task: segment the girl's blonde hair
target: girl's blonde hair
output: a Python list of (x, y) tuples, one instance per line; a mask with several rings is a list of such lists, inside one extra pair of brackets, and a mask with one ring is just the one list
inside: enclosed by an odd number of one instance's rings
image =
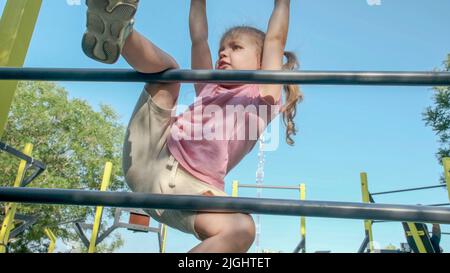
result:
[[(285, 104), (282, 106), (281, 111), (283, 115), (283, 121), (286, 127), (286, 141), (291, 147), (295, 143), (292, 137), (297, 132), (294, 120), (297, 112), (297, 104), (302, 101), (304, 97), (298, 85), (284, 85), (283, 87), (285, 95)], [(224, 33), (220, 41), (221, 45), (225, 40), (225, 39), (240, 35), (248, 35), (253, 38), (258, 50), (258, 56), (262, 59), (264, 42), (266, 34), (262, 31), (256, 28), (248, 26), (237, 26), (229, 29)], [(297, 70), (299, 67), (299, 62), (295, 53), (287, 51), (284, 52), (287, 62), (283, 65), (282, 70)]]

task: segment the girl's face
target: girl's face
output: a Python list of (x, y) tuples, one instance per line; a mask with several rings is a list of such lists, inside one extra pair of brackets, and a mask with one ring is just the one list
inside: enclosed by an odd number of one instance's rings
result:
[(234, 35), (225, 39), (220, 46), (219, 53), (219, 57), (216, 63), (215, 68), (221, 70), (259, 70), (261, 65), (258, 50), (252, 38), (248, 35), (244, 35)]

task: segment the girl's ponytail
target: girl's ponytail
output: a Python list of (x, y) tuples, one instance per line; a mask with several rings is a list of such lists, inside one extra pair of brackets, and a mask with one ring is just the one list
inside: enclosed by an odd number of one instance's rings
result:
[[(296, 131), (294, 119), (296, 115), (297, 107), (297, 103), (301, 102), (304, 97), (298, 85), (284, 85), (285, 99), (285, 103), (281, 109), (283, 117), (283, 121), (286, 126), (286, 141), (289, 145), (294, 146), (294, 140), (292, 139), (292, 135), (296, 135), (297, 129)], [(286, 51), (284, 55), (288, 61), (283, 65), (283, 70), (298, 70), (299, 64), (296, 54), (292, 52)]]

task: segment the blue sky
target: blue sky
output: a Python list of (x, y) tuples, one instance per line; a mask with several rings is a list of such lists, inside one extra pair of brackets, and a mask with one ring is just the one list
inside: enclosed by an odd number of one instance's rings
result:
[[(376, 191), (419, 186), (438, 183), (442, 169), (434, 157), (438, 147), (436, 135), (423, 123), (421, 113), (431, 104), (432, 90), (426, 87), (306, 86), (302, 86), (306, 100), (300, 105), (296, 121), (299, 130), (294, 148), (282, 143), (277, 150), (266, 154), (265, 183), (276, 185), (296, 185), (306, 183), (308, 200), (361, 201), (359, 174), (363, 170), (368, 173), (370, 189)], [(448, 13), (450, 2), (446, 0), (381, 0), (381, 5), (371, 6), (364, 0), (341, 1), (323, 0), (293, 0), (287, 49), (298, 53), (302, 70), (336, 70), (427, 71), (442, 67), (442, 63), (450, 51), (450, 36), (448, 32)], [(26, 67), (129, 68), (123, 59), (113, 66), (96, 63), (83, 55), (80, 45), (84, 30), (86, 9), (84, 5), (70, 5), (64, 0), (44, 2), (26, 62)], [(152, 1), (142, 1), (136, 20), (136, 28), (177, 60), (182, 68), (190, 68), (190, 44), (188, 28), (189, 1), (168, 0)], [(226, 28), (238, 24), (248, 24), (265, 30), (273, 7), (273, 0), (229, 0), (225, 1), (209, 1), (208, 9), (211, 50), (216, 53), (220, 36)], [(358, 220), (307, 218), (307, 251), (328, 250), (335, 252), (356, 252), (364, 236), (363, 222)], [(70, 92), (70, 96), (84, 99), (97, 108), (99, 103), (110, 104), (119, 113), (124, 124), (128, 122), (135, 103), (142, 89), (142, 84), (92, 83), (60, 83)], [(262, 216), (261, 248), (291, 252), (299, 240), (299, 219), (294, 217), (274, 216)], [(446, 192), (442, 188), (428, 191), (405, 193), (378, 198), (377, 202), (405, 204), (448, 203)], [(157, 242), (155, 234), (134, 234), (128, 231), (120, 231), (126, 241), (120, 252), (157, 252)], [(257, 148), (226, 177), (226, 192), (231, 193), (231, 182), (236, 179), (244, 183), (254, 183), (257, 164)], [(405, 240), (400, 222), (374, 226), (375, 239), (382, 248), (391, 243), (397, 246)], [(191, 236), (169, 229), (167, 252), (185, 252), (199, 242)], [(298, 192), (263, 190), (263, 198), (298, 199)], [(183, 84), (179, 102), (189, 104), (194, 98), (193, 85)], [(241, 196), (255, 197), (257, 191), (241, 189)], [(446, 251), (450, 251), (450, 238), (443, 237), (442, 246)], [(443, 225), (443, 231), (449, 232), (450, 227)]]

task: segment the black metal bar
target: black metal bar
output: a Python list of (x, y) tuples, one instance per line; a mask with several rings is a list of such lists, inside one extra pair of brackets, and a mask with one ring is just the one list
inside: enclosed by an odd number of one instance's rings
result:
[(75, 223), (74, 224), (76, 233), (78, 234), (82, 242), (85, 246), (87, 248), (89, 248), (90, 243), (89, 240), (86, 235), (83, 228), (83, 223), (77, 222)]
[(11, 154), (25, 161), (29, 164), (34, 165), (37, 167), (45, 170), (46, 167), (45, 164), (40, 161), (33, 158), (27, 155), (26, 155), (10, 146), (2, 142), (0, 142), (0, 150), (2, 150)]
[(10, 232), (10, 236), (9, 234), (10, 239), (16, 238), (17, 237), (21, 234), (27, 229), (32, 226), (36, 223), (39, 217), (40, 216), (35, 215), (31, 216), (30, 215), (26, 215), (16, 214), (15, 216), (16, 220), (22, 221), (23, 223), (19, 226)]
[(344, 202), (310, 201), (275, 199), (247, 198), (176, 195), (168, 195), (120, 192), (106, 192), (53, 189), (19, 188), (2, 188), (0, 190), (0, 202), (12, 202), (69, 205), (100, 206), (137, 208), (171, 209), (216, 212), (235, 212), (278, 215), (323, 217), (332, 218), (359, 219), (389, 220), (414, 222), (443, 223), (450, 224), (450, 208), (403, 205), (377, 204)]
[(145, 74), (137, 72), (133, 70), (121, 69), (78, 69), (56, 68), (10, 68), (4, 67), (0, 69), (0, 80), (25, 80), (48, 81), (80, 81), (85, 82), (89, 81), (102, 82), (172, 82), (191, 83), (195, 82), (210, 83), (239, 83), (243, 84), (248, 83), (271, 84), (309, 84), (332, 85), (387, 85), (410, 86), (450, 86), (450, 73), (446, 72), (401, 72), (357, 71), (271, 71), (235, 70), (231, 71), (221, 70), (168, 70), (160, 73), (152, 74)]
[(79, 219), (69, 220), (62, 222), (57, 223), (58, 227), (60, 225), (63, 225), (72, 224), (76, 222), (80, 222), (84, 220), (81, 218), (77, 218)]
[(96, 246), (103, 242), (104, 240), (105, 239), (114, 231), (118, 228), (120, 228), (120, 226), (115, 224), (113, 225), (107, 229), (104, 233), (100, 235), (96, 241)]
[(421, 190), (427, 189), (438, 188), (446, 187), (446, 184), (440, 184), (438, 185), (428, 186), (412, 188), (403, 189), (397, 190), (387, 191), (381, 192), (371, 193), (372, 197), (374, 195), (381, 195), (394, 193), (405, 192)]
[[(434, 207), (433, 206), (435, 207), (446, 206), (450, 205), (450, 203), (443, 203), (439, 204), (428, 204), (424, 206)], [(395, 222), (397, 221), (380, 220), (375, 220), (371, 222), (374, 224), (379, 223)]]
[(96, 246), (98, 245), (105, 239), (114, 231), (118, 228), (120, 228), (120, 223), (121, 213), (123, 209), (121, 208), (116, 208), (115, 212), (114, 223), (102, 234), (101, 235), (99, 234), (97, 239), (96, 242)]
[(40, 161), (33, 158), (27, 155), (26, 155), (10, 146), (2, 142), (0, 142), (0, 150), (4, 151), (12, 155), (17, 157), (22, 160), (26, 161), (26, 167), (24, 173), (26, 173), (30, 167), (34, 167), (35, 169), (33, 173), (27, 177), (23, 177), (21, 183), (20, 181), (20, 186), (23, 187), (27, 186), (29, 184), (42, 173), (46, 169), (46, 165)]
[(304, 238), (302, 238), (302, 239), (296, 247), (293, 252), (294, 253), (300, 253), (300, 251), (303, 253), (305, 253), (305, 247), (306, 243)]
[(449, 206), (450, 204), (450, 203), (442, 203), (438, 204), (430, 204), (426, 206), (438, 206), (436, 207), (443, 206)]
[[(26, 187), (28, 185), (42, 173), (45, 169), (40, 168), (36, 168), (28, 177), (23, 178), (23, 179), (20, 184), (20, 187)], [(25, 172), (29, 169), (28, 166), (30, 166), (29, 164), (25, 170)]]
[(357, 252), (358, 253), (364, 253), (365, 249), (366, 250), (369, 243), (370, 242), (369, 235), (366, 234)]
[(13, 148), (5, 143), (1, 142), (0, 143), (0, 150), (2, 150), (6, 152), (10, 153), (10, 154), (20, 158), (20, 159), (24, 160), (28, 163), (29, 163), (30, 165), (33, 160), (32, 158)]

